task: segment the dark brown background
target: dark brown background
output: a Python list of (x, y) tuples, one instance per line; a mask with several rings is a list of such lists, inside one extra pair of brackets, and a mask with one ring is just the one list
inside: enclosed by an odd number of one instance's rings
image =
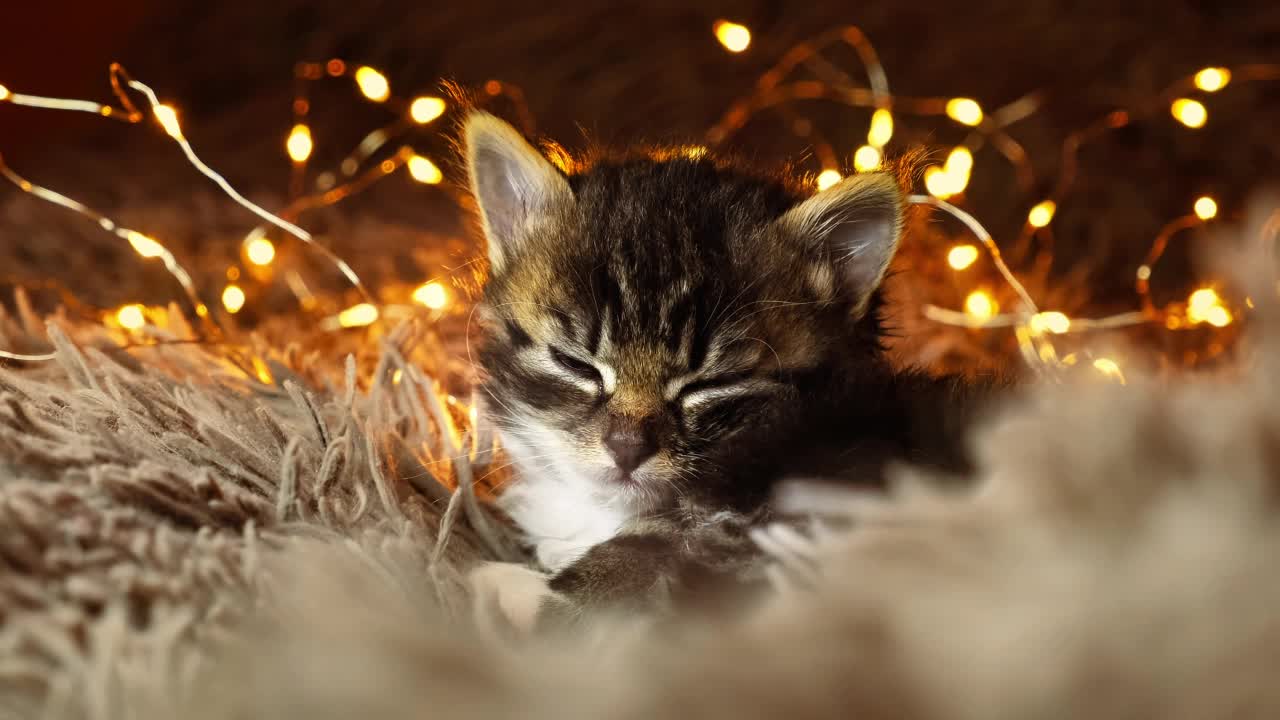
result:
[[(383, 68), (398, 93), (430, 92), (443, 77), (471, 86), (495, 77), (522, 85), (542, 132), (572, 147), (586, 134), (607, 142), (696, 138), (791, 44), (836, 24), (857, 23), (875, 43), (895, 92), (910, 95), (968, 95), (993, 108), (1035, 89), (1046, 92), (1046, 110), (1015, 129), (1048, 181), (1064, 134), (1109, 111), (1151, 97), (1176, 78), (1208, 64), (1280, 61), (1280, 5), (1266, 1), (1073, 2), (1040, 0), (964, 2), (583, 2), (509, 3), (492, 0), (458, 2), (348, 1), (218, 2), (119, 0), (112, 3), (10, 3), (1, 11), (0, 82), (14, 90), (107, 100), (106, 65), (118, 59), (180, 108), (186, 132), (207, 160), (264, 203), (280, 203), (289, 168), (280, 144), (290, 124), (291, 68), (296, 60), (337, 56)], [(1084, 154), (1085, 177), (1056, 224), (1061, 270), (1083, 260), (1102, 268), (1090, 281), (1098, 303), (1130, 304), (1131, 269), (1164, 219), (1184, 212), (1197, 193), (1213, 192), (1230, 215), (1253, 190), (1280, 177), (1280, 83), (1233, 86), (1210, 101), (1210, 125), (1196, 133), (1178, 127), (1165, 113), (1110, 137)], [(90, 118), (0, 105), (0, 152), (30, 178), (77, 195), (168, 241), (216, 284), (250, 218), (219, 197), (154, 130)], [(0, 257), (9, 277), (56, 277), (104, 306), (151, 293), (153, 301), (173, 295), (163, 274), (140, 270), (117, 241), (78, 220), (0, 184)], [(403, 273), (413, 249), (440, 243), (433, 230), (453, 231), (453, 214), (443, 194), (396, 177), (344, 208), (307, 218), (366, 274)], [(340, 152), (387, 116), (355, 99), (349, 87), (329, 87), (317, 97), (314, 119), (318, 159)], [(1004, 162), (989, 152), (979, 154), (968, 204), (1001, 237), (1014, 233), (1032, 199), (1017, 195)], [(765, 160), (802, 157), (807, 149), (775, 124), (762, 120), (735, 140), (738, 151)], [(814, 122), (848, 152), (865, 133), (866, 114), (814, 104)], [(709, 27), (720, 16), (750, 25), (756, 37), (747, 54), (731, 55), (716, 44)], [(953, 124), (904, 119), (898, 136), (945, 145), (961, 139)], [(446, 154), (443, 138), (427, 132), (413, 139), (426, 153)], [(1186, 273), (1184, 248), (1174, 247), (1170, 268)]]

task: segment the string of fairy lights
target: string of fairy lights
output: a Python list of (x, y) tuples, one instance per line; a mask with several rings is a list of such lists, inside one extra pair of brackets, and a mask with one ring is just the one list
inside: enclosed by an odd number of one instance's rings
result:
[[(912, 197), (913, 202), (942, 207), (955, 216), (957, 209), (942, 201), (962, 196), (970, 180), (975, 152), (989, 144), (1012, 165), (1022, 190), (1031, 191), (1036, 178), (1027, 153), (1008, 132), (1008, 127), (1036, 113), (1041, 103), (1034, 93), (989, 113), (973, 98), (908, 98), (890, 95), (884, 82), (885, 72), (865, 35), (854, 26), (833, 29), (794, 47), (763, 75), (751, 92), (733, 104), (708, 134), (709, 144), (720, 144), (764, 110), (778, 111), (794, 134), (812, 145), (823, 167), (815, 180), (820, 189), (836, 184), (843, 177), (837, 153), (792, 106), (801, 101), (824, 100), (871, 110), (866, 143), (851, 152), (852, 170), (865, 173), (882, 167), (884, 148), (893, 136), (895, 115), (942, 116), (972, 131), (960, 144), (950, 149), (943, 164), (929, 164), (922, 173), (926, 195)], [(974, 329), (1013, 328), (1023, 356), (1034, 369), (1050, 372), (1078, 360), (1073, 353), (1059, 359), (1051, 336), (1161, 322), (1169, 330), (1203, 327), (1224, 328), (1236, 321), (1239, 310), (1231, 308), (1212, 284), (1191, 289), (1186, 301), (1155, 307), (1150, 290), (1154, 268), (1174, 234), (1211, 222), (1218, 214), (1218, 201), (1207, 195), (1194, 199), (1187, 214), (1169, 221), (1155, 238), (1144, 262), (1135, 269), (1135, 289), (1141, 309), (1100, 318), (1071, 317), (1060, 311), (1040, 311), (1016, 276), (1009, 271), (989, 234), (970, 216), (960, 218), (987, 250), (1002, 277), (1018, 298), (1018, 307), (1003, 314), (992, 292), (980, 287), (969, 291), (960, 310), (925, 305), (925, 316), (937, 322)], [(1096, 122), (1068, 136), (1063, 145), (1061, 169), (1050, 195), (1036, 200), (1028, 209), (1019, 247), (1037, 233), (1047, 231), (1077, 178), (1080, 149), (1099, 136), (1167, 108), (1172, 119), (1191, 131), (1204, 127), (1210, 115), (1204, 99), (1232, 84), (1280, 79), (1280, 64), (1253, 64), (1236, 67), (1207, 67), (1170, 85), (1145, 110), (1114, 110)], [(830, 48), (842, 44), (853, 48), (864, 66), (869, 88), (858, 83), (823, 55)], [(752, 42), (749, 28), (722, 20), (712, 27), (718, 40), (731, 53), (745, 52)], [(946, 250), (946, 263), (958, 274), (968, 270), (982, 257), (974, 244), (960, 243)], [(1099, 356), (1092, 363), (1098, 371), (1123, 382), (1123, 375), (1116, 360)], [(810, 75), (796, 77), (802, 66)]]
[[(1212, 284), (1191, 289), (1186, 301), (1156, 307), (1150, 291), (1154, 269), (1174, 234), (1212, 222), (1219, 212), (1216, 200), (1208, 195), (1194, 199), (1189, 213), (1168, 222), (1154, 240), (1144, 263), (1134, 270), (1139, 309), (1099, 318), (1071, 317), (1059, 310), (1041, 310), (1003, 258), (995, 240), (975, 218), (950, 201), (961, 202), (973, 172), (974, 154), (990, 147), (1011, 163), (1020, 189), (1031, 193), (1037, 181), (1027, 153), (1009, 131), (1010, 127), (1039, 111), (1042, 99), (1034, 93), (989, 112), (971, 97), (906, 97), (893, 94), (874, 47), (858, 27), (834, 28), (792, 48), (758, 80), (752, 91), (734, 103), (705, 136), (708, 147), (719, 146), (763, 111), (779, 113), (793, 133), (813, 147), (822, 169), (813, 178), (818, 191), (840, 182), (846, 171), (867, 172), (881, 168), (900, 116), (944, 119), (970, 130), (961, 143), (949, 149), (944, 162), (923, 168), (923, 193), (910, 196), (911, 202), (941, 210), (961, 222), (978, 243), (958, 243), (945, 250), (945, 262), (958, 276), (978, 264), (984, 250), (1017, 299), (1016, 307), (1003, 313), (990, 289), (974, 287), (958, 309), (925, 305), (925, 316), (938, 323), (980, 330), (1011, 327), (1027, 365), (1046, 374), (1076, 363), (1075, 353), (1059, 358), (1053, 336), (1147, 324), (1162, 324), (1170, 330), (1198, 327), (1226, 328), (1242, 310), (1229, 305)], [(152, 119), (182, 150), (190, 164), (263, 222), (243, 237), (240, 253), (247, 267), (270, 271), (279, 257), (272, 234), (282, 232), (317, 251), (343, 275), (362, 300), (321, 319), (320, 326), (333, 330), (364, 327), (413, 309), (379, 304), (352, 267), (304, 230), (299, 219), (309, 211), (341, 202), (402, 169), (422, 185), (440, 185), (445, 176), (436, 163), (403, 142), (409, 130), (434, 125), (451, 109), (447, 99), (429, 94), (406, 97), (394, 95), (388, 77), (377, 69), (334, 58), (324, 62), (302, 62), (295, 67), (294, 121), (282, 148), (292, 164), (287, 205), (274, 214), (248, 200), (198, 157), (181, 129), (177, 110), (115, 64), (109, 78), (119, 106), (18, 93), (0, 85), (0, 103), (91, 114), (135, 124), (148, 117), (132, 100), (141, 95)], [(1115, 111), (1065, 138), (1060, 171), (1050, 193), (1030, 204), (1017, 247), (1049, 228), (1077, 179), (1079, 150), (1098, 137), (1166, 108), (1174, 120), (1192, 131), (1208, 123), (1207, 98), (1232, 84), (1280, 79), (1280, 65), (1257, 64), (1234, 67), (1208, 67), (1173, 83), (1147, 109)], [(310, 88), (319, 81), (349, 81), (363, 101), (387, 107), (394, 119), (368, 133), (335, 167), (313, 174), (309, 165), (316, 143), (310, 120)], [(0, 154), (0, 175), (24, 192), (80, 214), (128, 243), (141, 259), (160, 259), (211, 333), (220, 331), (219, 315), (202, 302), (187, 271), (159, 239), (127, 227), (73, 199), (31, 182), (8, 166)], [(795, 107), (799, 102), (823, 100), (870, 111), (866, 143), (848, 153), (849, 164)], [(246, 274), (232, 266), (219, 296), (221, 313), (238, 314), (249, 302), (245, 279), (273, 282), (273, 272)], [(427, 279), (410, 293), (415, 306), (439, 313), (454, 301), (447, 284)], [(712, 25), (713, 36), (729, 53), (747, 52), (753, 41), (749, 27), (720, 19)], [(106, 324), (129, 331), (141, 330), (155, 317), (151, 308), (130, 303), (105, 315)], [(518, 86), (491, 80), (482, 87), (486, 96), (511, 100), (526, 131), (533, 122)], [(316, 310), (317, 300), (296, 268), (286, 268), (282, 279), (305, 311)], [(843, 44), (858, 55), (867, 83), (859, 83), (826, 54)], [(1096, 357), (1091, 362), (1098, 371), (1123, 383), (1124, 375), (1114, 358)], [(31, 361), (49, 360), (53, 355), (24, 355), (0, 350), (0, 358)], [(572, 160), (552, 151), (552, 160), (566, 168)], [(707, 150), (695, 145), (683, 151), (699, 155)]]

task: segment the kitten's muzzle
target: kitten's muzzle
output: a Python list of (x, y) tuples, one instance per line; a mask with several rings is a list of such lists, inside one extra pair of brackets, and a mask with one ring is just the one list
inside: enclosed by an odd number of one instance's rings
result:
[(603, 442), (608, 452), (619, 469), (625, 473), (631, 473), (657, 452), (659, 448), (656, 430), (656, 419), (646, 418), (638, 419), (615, 415), (610, 417), (609, 424)]

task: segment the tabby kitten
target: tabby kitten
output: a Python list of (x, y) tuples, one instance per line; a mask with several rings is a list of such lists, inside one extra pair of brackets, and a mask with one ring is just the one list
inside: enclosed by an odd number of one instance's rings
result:
[(707, 573), (751, 564), (745, 529), (769, 516), (769, 497), (776, 482), (795, 475), (878, 484), (884, 464), (894, 458), (958, 467), (964, 462), (957, 439), (980, 392), (958, 381), (893, 370), (883, 357), (880, 284), (899, 241), (903, 200), (894, 177), (860, 173), (816, 194), (792, 178), (757, 175), (695, 154), (649, 153), (601, 159), (569, 174), (547, 160), (513, 128), (488, 114), (475, 113), (465, 123), (465, 151), (489, 249), (490, 277), (479, 309), (488, 333), (479, 356), (490, 409), (519, 474), (499, 502), (526, 533), (542, 566), (556, 574), (550, 586), (584, 605), (602, 605), (685, 587)]

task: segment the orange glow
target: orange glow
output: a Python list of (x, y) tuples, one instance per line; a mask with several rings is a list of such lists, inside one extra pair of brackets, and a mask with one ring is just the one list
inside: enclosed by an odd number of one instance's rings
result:
[(723, 20), (717, 20), (713, 26), (713, 30), (719, 42), (729, 51), (735, 53), (743, 52), (749, 47), (751, 40), (751, 34), (749, 29), (743, 25)]
[(371, 324), (378, 319), (379, 313), (376, 307), (368, 303), (361, 303), (341, 311), (338, 316), (339, 326), (346, 328), (363, 327)]
[(853, 161), (855, 169), (859, 172), (872, 172), (880, 167), (882, 158), (881, 153), (874, 145), (865, 145), (858, 148), (854, 155)]
[(1218, 91), (1227, 85), (1231, 78), (1231, 73), (1227, 68), (1212, 67), (1201, 69), (1194, 77), (1194, 83), (1198, 89), (1210, 93)]
[(305, 162), (311, 154), (313, 149), (313, 140), (308, 126), (304, 124), (297, 124), (292, 129), (286, 141), (286, 149), (289, 156), (295, 163)]
[(1195, 201), (1194, 206), (1194, 211), (1197, 217), (1205, 221), (1212, 219), (1218, 214), (1218, 207), (1216, 201), (1212, 198), (1208, 196), (1202, 196)]
[(247, 242), (245, 250), (249, 261), (256, 265), (263, 266), (271, 264), (275, 257), (276, 251), (272, 242), (265, 238), (259, 237)]
[(967, 269), (979, 258), (979, 251), (976, 246), (969, 244), (955, 245), (948, 253), (948, 263), (953, 269), (958, 271)]
[(1038, 313), (1031, 318), (1030, 325), (1032, 331), (1041, 334), (1047, 332), (1057, 334), (1067, 333), (1070, 328), (1070, 320), (1065, 314), (1055, 311), (1044, 312)]
[(417, 124), (426, 124), (440, 117), (446, 111), (446, 103), (442, 98), (423, 96), (415, 99), (410, 106), (410, 116)]
[(982, 122), (984, 115), (982, 108), (975, 100), (968, 98), (953, 98), (946, 103), (945, 112), (949, 117), (959, 123), (969, 126), (977, 126)]
[(1115, 361), (1108, 358), (1098, 358), (1093, 363), (1093, 367), (1102, 374), (1110, 379), (1114, 379), (1121, 384), (1125, 384), (1125, 378), (1119, 366)]
[(159, 257), (165, 254), (165, 249), (155, 240), (149, 237), (132, 231), (128, 233), (128, 240), (136, 252), (144, 258), (150, 258)]
[(388, 99), (390, 95), (389, 81), (382, 73), (368, 66), (362, 66), (355, 71), (355, 80), (360, 90), (365, 97), (375, 102), (382, 102)]
[(1045, 200), (1034, 206), (1028, 213), (1028, 223), (1032, 226), (1038, 228), (1043, 228), (1050, 224), (1056, 212), (1056, 204), (1051, 200)]
[(890, 111), (882, 108), (875, 111), (872, 117), (867, 137), (868, 145), (878, 149), (884, 147), (891, 139), (894, 129), (893, 117)]
[(1196, 129), (1204, 126), (1207, 121), (1207, 111), (1204, 105), (1198, 101), (1186, 98), (1179, 98), (1172, 103), (1171, 112), (1174, 118), (1189, 128)]
[(965, 312), (975, 319), (981, 321), (986, 321), (993, 317), (998, 311), (998, 306), (994, 299), (986, 292), (982, 290), (977, 290), (970, 293), (965, 300)]
[(178, 120), (176, 110), (171, 106), (164, 104), (159, 104), (154, 109), (155, 117), (167, 134), (176, 139), (182, 139), (182, 134)]
[(121, 307), (116, 314), (116, 319), (119, 324), (126, 329), (135, 330), (141, 328), (145, 325), (146, 321), (142, 306), (138, 304), (131, 304)]
[(417, 302), (431, 309), (438, 310), (443, 308), (447, 305), (449, 300), (447, 291), (443, 284), (437, 281), (431, 281), (420, 286), (413, 292), (413, 299)]
[(243, 307), (246, 300), (246, 296), (243, 290), (238, 286), (234, 284), (230, 284), (225, 287), (221, 297), (224, 308), (230, 313), (234, 314), (239, 312)]
[(442, 172), (433, 162), (426, 158), (419, 155), (414, 155), (407, 161), (407, 169), (413, 179), (424, 184), (437, 184), (441, 182), (443, 178)]

